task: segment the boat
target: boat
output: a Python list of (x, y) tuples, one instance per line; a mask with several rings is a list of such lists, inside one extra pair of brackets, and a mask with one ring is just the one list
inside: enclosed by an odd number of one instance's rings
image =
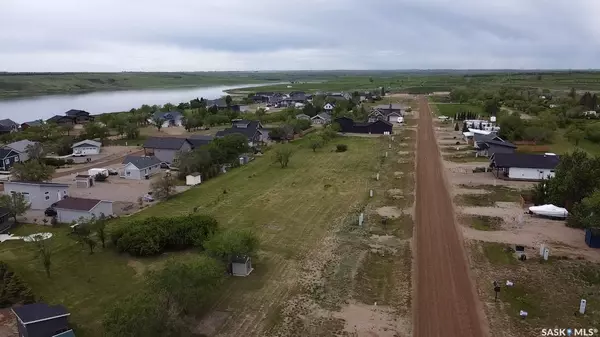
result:
[(536, 215), (554, 218), (558, 218), (563, 219), (567, 218), (569, 212), (564, 208), (558, 207), (554, 205), (550, 204), (545, 204), (547, 205), (533, 206), (529, 207), (529, 212)]

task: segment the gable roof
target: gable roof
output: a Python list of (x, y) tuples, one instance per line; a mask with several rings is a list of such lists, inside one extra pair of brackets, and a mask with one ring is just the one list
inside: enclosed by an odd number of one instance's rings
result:
[(46, 120), (47, 123), (56, 123), (62, 120), (66, 120), (73, 121), (73, 119), (71, 116), (67, 116), (55, 115), (54, 116)]
[(182, 113), (178, 111), (172, 111), (164, 112), (158, 111), (153, 114), (153, 118), (161, 118), (166, 120), (170, 120), (179, 119), (182, 117)]
[(260, 131), (258, 128), (239, 128), (231, 127), (233, 128), (228, 128), (217, 132), (215, 137), (224, 137), (228, 135), (235, 134), (241, 134), (245, 136), (250, 140), (256, 135), (256, 133)]
[(71, 109), (65, 112), (65, 114), (66, 116), (75, 117), (79, 115), (89, 115), (89, 113), (83, 110), (73, 109)]
[(186, 142), (191, 145), (191, 144), (186, 138), (172, 137), (151, 137), (145, 140), (143, 147), (146, 148), (160, 149), (179, 150)]
[(81, 141), (73, 144), (72, 147), (73, 148), (83, 145), (87, 144), (90, 145), (97, 147), (101, 147), (102, 145), (101, 143), (93, 140), (86, 139), (86, 140)]
[(513, 167), (520, 168), (543, 169), (553, 169), (559, 164), (559, 157), (555, 155), (535, 154), (513, 153), (495, 153), (491, 159), (493, 166), (501, 168), (509, 168)]
[(161, 160), (157, 158), (154, 156), (134, 156), (130, 155), (125, 157), (122, 163), (126, 165), (130, 163), (134, 165), (137, 168), (141, 170), (152, 166), (161, 164)]
[(395, 104), (389, 103), (391, 104), (383, 104), (375, 106), (374, 109), (387, 110), (391, 110), (389, 109), (396, 110), (402, 110), (406, 108), (401, 104)]
[(500, 141), (494, 140), (487, 140), (486, 139), (485, 144), (499, 146), (513, 148), (517, 148), (517, 146), (509, 142)]
[(0, 125), (12, 128), (16, 128), (19, 127), (19, 124), (15, 122), (10, 119), (3, 119), (1, 120), (0, 121)]
[(6, 147), (10, 148), (20, 153), (22, 153), (26, 152), (27, 148), (27, 146), (37, 144), (37, 142), (33, 142), (25, 139), (26, 140), (22, 140), (7, 144)]
[(193, 135), (186, 139), (189, 141), (193, 148), (198, 148), (198, 147), (210, 144), (213, 141), (214, 137), (209, 135)]
[(2, 216), (6, 215), (10, 213), (10, 210), (8, 208), (0, 207), (0, 216)]
[(48, 320), (61, 317), (69, 316), (70, 314), (63, 305), (58, 305), (50, 306), (44, 303), (35, 303), (12, 308), (13, 313), (15, 314), (20, 322), (25, 325)]
[(97, 199), (77, 198), (72, 197), (68, 197), (57, 202), (55, 208), (71, 210), (88, 211), (92, 210), (95, 206), (99, 204), (102, 200)]
[(8, 184), (29, 185), (47, 186), (54, 187), (69, 187), (69, 185), (68, 184), (60, 183), (47, 182), (43, 182), (23, 181), (15, 180), (13, 181), (6, 181), (4, 182), (5, 186)]
[(22, 123), (22, 125), (36, 126), (40, 126), (44, 124), (43, 123), (42, 120), (33, 120), (35, 121), (30, 121)]
[(311, 118), (311, 119), (315, 119), (319, 118), (325, 120), (331, 120), (331, 115), (327, 113), (320, 113)]
[(12, 156), (17, 156), (20, 154), (11, 148), (3, 147), (4, 148), (0, 148), (0, 159), (3, 159)]

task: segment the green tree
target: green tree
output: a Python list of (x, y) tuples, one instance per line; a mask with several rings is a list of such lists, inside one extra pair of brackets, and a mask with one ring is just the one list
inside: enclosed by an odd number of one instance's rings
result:
[(124, 129), (127, 139), (131, 139), (131, 140), (139, 138), (140, 132), (138, 125), (134, 123), (129, 123), (125, 125), (125, 129)]
[(232, 103), (232, 97), (229, 95), (228, 94), (225, 98), (225, 102), (228, 108), (231, 107)]
[(525, 126), (522, 120), (518, 114), (509, 115), (503, 116), (499, 119), (500, 133), (500, 137), (513, 141), (523, 139), (524, 132), (525, 130)]
[(173, 111), (175, 109), (175, 105), (171, 103), (167, 103), (163, 105), (162, 110), (165, 111)]
[(41, 261), (46, 273), (47, 277), (50, 278), (51, 276), (52, 253), (49, 242), (50, 239), (47, 239), (41, 236), (37, 235), (38, 236), (34, 236), (32, 240), (35, 251), (35, 256)]
[(575, 100), (577, 96), (575, 88), (571, 88), (568, 95), (570, 97), (574, 100)]
[(11, 169), (11, 174), (15, 180), (26, 181), (39, 182), (50, 181), (55, 170), (53, 166), (46, 165), (38, 161), (33, 160), (22, 163), (16, 163)]
[(230, 230), (219, 232), (203, 244), (208, 254), (217, 258), (227, 263), (231, 263), (234, 258), (240, 256), (254, 256), (258, 250), (260, 242), (257, 235), (252, 231), (244, 229)]
[(0, 195), (0, 207), (4, 208), (8, 210), (10, 215), (14, 218), (14, 224), (18, 223), (17, 217), (25, 214), (28, 209), (30, 209), (30, 204), (22, 193), (13, 193), (9, 195)]
[(489, 99), (484, 102), (484, 111), (490, 115), (493, 116), (497, 115), (500, 109), (500, 103), (495, 99)]
[(119, 136), (120, 136), (126, 133), (127, 123), (127, 119), (124, 115), (120, 114), (116, 114), (107, 125), (109, 127), (115, 130)]
[(314, 151), (312, 152), (316, 152), (316, 150), (324, 145), (324, 140), (322, 136), (315, 134), (311, 134), (308, 138), (310, 148)]
[(593, 158), (588, 156), (587, 153), (577, 149), (576, 151), (562, 155), (559, 163), (555, 170), (555, 176), (547, 181), (548, 202), (556, 205), (563, 206), (570, 210), (572, 206), (593, 193), (596, 189), (600, 187), (600, 158)]
[(279, 163), (282, 169), (288, 167), (289, 161), (293, 153), (293, 151), (291, 147), (285, 146), (280, 146), (275, 150), (274, 155), (275, 161)]
[(95, 216), (90, 219), (86, 219), (80, 218), (78, 222), (77, 221), (78, 226), (76, 226), (72, 234), (73, 238), (83, 246), (87, 245), (90, 251), (90, 255), (94, 253), (94, 249), (98, 244), (92, 236), (92, 227), (96, 221)]
[(381, 90), (381, 94), (380, 94), (382, 97), (385, 96), (385, 89), (382, 85)]
[(170, 174), (166, 174), (156, 179), (151, 183), (150, 188), (153, 193), (154, 197), (160, 200), (165, 200), (169, 198), (175, 194), (176, 178)]
[(93, 229), (95, 230), (96, 234), (102, 245), (102, 248), (105, 248), (105, 244), (107, 236), (107, 232), (106, 228), (108, 219), (106, 218), (104, 214), (101, 214), (99, 218), (93, 223)]
[(73, 131), (74, 127), (74, 125), (70, 124), (65, 124), (60, 127), (63, 132), (68, 136), (69, 136), (71, 131)]
[(600, 190), (596, 189), (592, 194), (582, 199), (581, 202), (575, 205), (566, 224), (570, 227), (581, 228), (590, 228), (597, 227), (600, 222)]
[(574, 125), (569, 126), (569, 127), (565, 133), (566, 138), (572, 143), (573, 143), (577, 146), (578, 146), (580, 142), (585, 136), (585, 132)]
[(459, 125), (458, 123), (455, 123), (454, 129), (455, 131), (459, 131), (460, 130)]
[(151, 120), (152, 120), (152, 124), (156, 127), (159, 132), (163, 126), (164, 121), (166, 121), (160, 116), (156, 115), (154, 116), (153, 116)]
[(84, 131), (85, 137), (89, 139), (93, 139), (97, 138), (101, 140), (101, 142), (105, 142), (104, 141), (109, 135), (109, 131), (108, 127), (100, 124), (96, 122), (91, 122), (84, 125)]
[(43, 154), (43, 149), (41, 143), (37, 142), (36, 142), (26, 146), (26, 152), (29, 158), (29, 160), (33, 160), (38, 161), (42, 158)]
[(266, 110), (263, 108), (258, 108), (255, 113), (256, 115), (259, 119), (264, 116), (266, 115)]

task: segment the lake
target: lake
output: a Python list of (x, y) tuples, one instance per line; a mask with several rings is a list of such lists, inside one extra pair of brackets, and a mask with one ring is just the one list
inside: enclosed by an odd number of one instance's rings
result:
[[(243, 84), (239, 85), (200, 87), (192, 88), (137, 90), (105, 91), (81, 94), (41, 96), (4, 100), (0, 100), (0, 119), (9, 118), (18, 123), (41, 119), (47, 119), (55, 115), (62, 115), (70, 109), (86, 110), (92, 114), (96, 114), (109, 112), (128, 111), (133, 108), (139, 108), (142, 104), (155, 105), (162, 105), (166, 103), (172, 103), (176, 105), (181, 102), (188, 102), (194, 98), (217, 99), (226, 94), (225, 90), (239, 88), (260, 86), (262, 84)], [(274, 83), (267, 83), (262, 85), (271, 85)]]

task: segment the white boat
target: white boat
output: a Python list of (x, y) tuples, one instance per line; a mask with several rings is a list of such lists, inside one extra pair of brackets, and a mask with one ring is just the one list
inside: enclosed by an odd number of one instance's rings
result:
[(545, 204), (547, 205), (533, 206), (529, 207), (529, 211), (534, 214), (542, 216), (550, 217), (555, 218), (561, 218), (563, 219), (568, 217), (568, 211), (564, 208), (558, 207), (554, 205), (550, 204)]

